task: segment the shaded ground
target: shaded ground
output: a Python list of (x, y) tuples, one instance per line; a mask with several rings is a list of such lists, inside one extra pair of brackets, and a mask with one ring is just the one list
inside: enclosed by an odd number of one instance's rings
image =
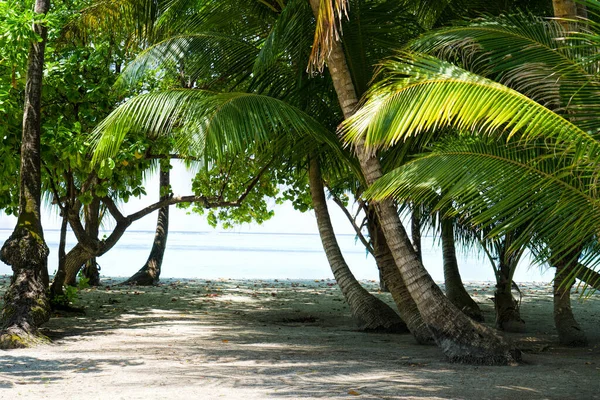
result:
[[(0, 352), (0, 399), (65, 399), (278, 399), (317, 398), (412, 399), (600, 399), (600, 303), (598, 294), (574, 308), (592, 344), (582, 350), (558, 347), (552, 324), (552, 299), (550, 286), (521, 286), (524, 295), (522, 309), (530, 332), (512, 336), (526, 352), (524, 365), (509, 367), (474, 367), (447, 363), (437, 348), (417, 346), (409, 335), (364, 334), (355, 330), (338, 290), (331, 281), (170, 281), (153, 288), (122, 288), (117, 286), (83, 290), (78, 305), (86, 307), (87, 315), (65, 315), (54, 317), (45, 329), (55, 343), (31, 349)], [(483, 308), (488, 320), (493, 320), (492, 286), (471, 284), (469, 289)], [(377, 289), (375, 283), (366, 283), (372, 291)]]

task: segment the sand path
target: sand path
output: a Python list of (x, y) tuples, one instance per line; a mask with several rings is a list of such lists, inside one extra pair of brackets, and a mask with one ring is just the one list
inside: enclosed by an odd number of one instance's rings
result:
[[(447, 363), (437, 348), (417, 346), (409, 335), (368, 334), (356, 331), (338, 290), (331, 281), (170, 281), (153, 288), (129, 288), (115, 287), (83, 290), (79, 303), (87, 309), (86, 316), (66, 315), (54, 317), (45, 328), (55, 343), (31, 349), (0, 352), (0, 399), (295, 399), (299, 398), (368, 399), (600, 399), (600, 296), (596, 295), (583, 304), (574, 304), (577, 315), (592, 343), (584, 349), (568, 349), (557, 345), (552, 323), (552, 298), (549, 286), (524, 285), (523, 313), (530, 332), (513, 336), (527, 352), (524, 365), (503, 367), (466, 366)], [(472, 284), (469, 288), (482, 305), (488, 320), (492, 320), (491, 286)], [(376, 290), (375, 283), (369, 283), (371, 290)]]

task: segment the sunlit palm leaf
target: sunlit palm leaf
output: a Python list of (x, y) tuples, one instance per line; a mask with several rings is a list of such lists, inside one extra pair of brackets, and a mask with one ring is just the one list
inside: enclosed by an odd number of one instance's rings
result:
[(596, 116), (600, 110), (600, 85), (597, 78), (598, 67), (592, 63), (585, 61), (592, 54), (597, 54), (598, 45), (594, 46), (584, 45), (584, 40), (574, 35), (569, 35), (558, 22), (531, 15), (518, 14), (516, 15), (481, 19), (464, 26), (455, 26), (429, 32), (416, 40), (409, 46), (414, 50), (428, 53), (445, 60), (457, 62), (470, 71), (497, 81), (522, 93), (554, 111), (577, 121), (579, 126), (585, 129), (598, 129), (600, 125)]
[(508, 133), (509, 138), (516, 135), (527, 141), (541, 136), (574, 144), (585, 143), (591, 157), (598, 158), (598, 144), (590, 134), (572, 123), (525, 96), (505, 86), (461, 69), (451, 64), (429, 56), (405, 53), (384, 63), (382, 67), (382, 74), (385, 78), (370, 91), (362, 108), (345, 123), (345, 139), (351, 142), (363, 139), (367, 147), (373, 148), (388, 147), (426, 131), (448, 127), (488, 134), (502, 132)]

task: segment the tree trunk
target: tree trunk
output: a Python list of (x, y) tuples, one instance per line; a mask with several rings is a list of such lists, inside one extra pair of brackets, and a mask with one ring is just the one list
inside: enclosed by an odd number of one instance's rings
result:
[[(570, 20), (575, 20), (579, 17), (580, 18), (588, 18), (587, 8), (584, 4), (580, 4), (575, 1), (571, 0), (552, 0), (553, 8), (555, 17)], [(562, 21), (560, 19), (559, 22), (566, 30), (577, 30), (578, 26), (581, 22)]]
[(349, 268), (344, 259), (335, 236), (328, 211), (319, 164), (316, 158), (311, 158), (309, 169), (309, 179), (311, 196), (323, 247), (334, 276), (348, 305), (360, 329), (370, 331), (399, 333), (408, 332), (407, 326), (398, 315), (385, 303), (365, 290), (355, 278)]
[(571, 0), (552, 0), (553, 8), (555, 17), (560, 18), (572, 19), (577, 17), (578, 13), (578, 9), (576, 1)]
[[(85, 229), (89, 237), (98, 238), (100, 221), (100, 199), (96, 198), (84, 208)], [(100, 286), (100, 280), (99, 267), (97, 263), (96, 257), (92, 257), (83, 264), (82, 275), (88, 279), (88, 284), (91, 286)], [(73, 276), (69, 276), (69, 281), (66, 282), (70, 285), (76, 285), (76, 276), (79, 271)]]
[(387, 244), (382, 231), (379, 225), (375, 211), (371, 209), (368, 218), (368, 225), (369, 233), (372, 239), (374, 252), (374, 257), (384, 281), (389, 289), (397, 307), (400, 315), (419, 344), (433, 344), (434, 340), (429, 330), (423, 321), (416, 305), (406, 287)]
[[(52, 304), (61, 303), (65, 306), (64, 298), (63, 283), (65, 279), (66, 241), (68, 222), (67, 212), (65, 210), (63, 217), (60, 234), (60, 238), (58, 252), (58, 267), (52, 284), (50, 288), (50, 297)], [(61, 281), (60, 285), (57, 284)]]
[[(29, 52), (23, 121), (21, 152), (19, 216), (16, 227), (1, 249), (0, 259), (12, 267), (13, 273), (10, 285), (5, 294), (1, 319), (2, 327), (0, 331), (0, 348), (5, 349), (27, 347), (46, 339), (38, 331), (38, 327), (49, 319), (50, 306), (47, 293), (48, 279), (47, 261), (49, 250), (45, 242), (40, 217), (41, 171), (40, 153), (42, 80), (44, 65), (44, 55), (47, 38), (47, 28), (41, 24), (34, 24), (33, 28), (42, 40), (32, 42)], [(36, 0), (34, 12), (38, 14), (47, 14), (50, 4), (49, 0)]]
[(553, 260), (552, 263), (556, 269), (553, 285), (554, 293), (554, 319), (559, 338), (559, 342), (564, 345), (571, 346), (586, 346), (588, 342), (585, 334), (575, 319), (571, 307), (570, 294), (574, 281), (572, 272), (577, 263), (578, 251), (577, 255), (573, 254)]
[[(122, 284), (146, 286), (156, 285), (159, 281), (164, 253), (166, 249), (168, 232), (169, 206), (165, 206), (158, 210), (158, 217), (156, 230), (153, 245), (148, 258), (146, 262), (142, 268)], [(160, 200), (164, 200), (170, 196), (170, 168), (160, 169), (160, 182), (159, 186), (160, 194)]]
[(66, 282), (75, 282), (75, 278), (82, 265), (84, 265), (93, 256), (87, 251), (86, 251), (82, 245), (78, 243), (64, 256), (64, 266), (61, 272), (60, 265), (51, 287), (51, 293), (62, 293), (62, 287), (67, 284)]
[(449, 219), (441, 219), (441, 234), (443, 258), (443, 264), (446, 295), (453, 304), (474, 320), (483, 322), (484, 318), (480, 308), (467, 292), (462, 281), (459, 270), (456, 255), (454, 232), (453, 221)]
[(518, 303), (512, 295), (512, 280), (511, 267), (501, 260), (499, 264), (496, 289), (494, 299), (496, 315), (496, 327), (507, 332), (525, 332), (525, 324), (520, 315), (520, 308)]
[[(507, 364), (520, 359), (520, 352), (511, 346), (493, 330), (477, 323), (466, 316), (449, 301), (427, 272), (419, 260), (401, 223), (396, 209), (390, 200), (374, 203), (385, 238), (406, 286), (417, 306), (423, 320), (427, 324), (437, 343), (451, 361), (485, 364)], [(327, 59), (328, 69), (332, 78), (341, 108), (346, 118), (353, 115), (358, 104), (358, 100), (341, 44), (333, 40)], [(366, 151), (364, 143), (358, 142), (355, 149), (367, 184), (371, 184), (382, 175), (382, 170), (378, 159), (370, 151)], [(321, 0), (310, 0), (313, 11), (317, 16)]]
[(417, 255), (419, 262), (422, 262), (422, 247), (421, 224), (421, 212), (418, 205), (414, 204), (411, 213), (411, 234), (412, 244), (415, 251)]

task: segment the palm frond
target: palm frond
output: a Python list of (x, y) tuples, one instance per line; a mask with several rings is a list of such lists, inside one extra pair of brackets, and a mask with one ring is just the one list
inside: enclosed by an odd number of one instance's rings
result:
[[(327, 145), (340, 152), (339, 144), (334, 134), (301, 110), (282, 101), (267, 96), (245, 93), (217, 93), (199, 90), (182, 89), (147, 94), (135, 97), (118, 108), (99, 124), (93, 133), (96, 144), (93, 162), (115, 156), (126, 135), (130, 132), (141, 132), (150, 137), (166, 135), (171, 135), (176, 138), (176, 149), (180, 154), (220, 158), (227, 154), (245, 151), (250, 148), (255, 148), (258, 153), (267, 146), (274, 138), (286, 137), (289, 144), (304, 138), (311, 138), (312, 146)], [(307, 154), (305, 144), (295, 150)]]
[(348, 0), (319, 0), (319, 6), (317, 16), (317, 22), (312, 49), (309, 61), (309, 70), (322, 72), (333, 42), (341, 40), (341, 24), (344, 18), (348, 16)]
[[(391, 196), (398, 200), (434, 205), (437, 210), (452, 210), (461, 220), (479, 230), (485, 229), (490, 237), (510, 234), (518, 229), (521, 233), (513, 246), (521, 247), (536, 238), (550, 244), (553, 249), (565, 250), (597, 234), (600, 223), (600, 203), (593, 187), (594, 174), (581, 166), (574, 168), (568, 158), (556, 159), (553, 154), (546, 154), (544, 146), (500, 146), (488, 140), (459, 138), (440, 145), (432, 152), (407, 163), (383, 176), (368, 189), (364, 196), (378, 200)], [(445, 196), (438, 196), (443, 191)]]
[(385, 78), (370, 90), (361, 109), (344, 123), (344, 138), (351, 143), (363, 139), (370, 149), (387, 148), (407, 138), (427, 131), (448, 127), (488, 134), (508, 133), (508, 139), (516, 135), (522, 140), (530, 140), (542, 136), (574, 145), (585, 143), (589, 157), (598, 158), (598, 144), (591, 134), (515, 90), (457, 67), (451, 64), (429, 56), (405, 53), (382, 64), (382, 74)]
[(253, 63), (258, 51), (255, 45), (222, 34), (210, 32), (204, 32), (187, 35), (175, 36), (162, 41), (141, 52), (123, 71), (117, 83), (121, 85), (127, 85), (137, 81), (147, 72), (170, 66), (179, 70), (194, 81), (200, 78), (206, 81), (216, 81), (226, 79), (235, 81), (250, 74)]
[(549, 20), (536, 16), (525, 14), (517, 14), (512, 16), (490, 17), (477, 20), (466, 25), (449, 27), (427, 33), (411, 43), (410, 48), (416, 51), (434, 55), (439, 58), (457, 63), (470, 71), (494, 80), (514, 89), (572, 120), (585, 129), (599, 129), (596, 116), (600, 110), (600, 84), (597, 78), (598, 68), (592, 63), (585, 61), (592, 54), (597, 54), (597, 46), (584, 45), (584, 40), (567, 32), (563, 26), (555, 20)]

